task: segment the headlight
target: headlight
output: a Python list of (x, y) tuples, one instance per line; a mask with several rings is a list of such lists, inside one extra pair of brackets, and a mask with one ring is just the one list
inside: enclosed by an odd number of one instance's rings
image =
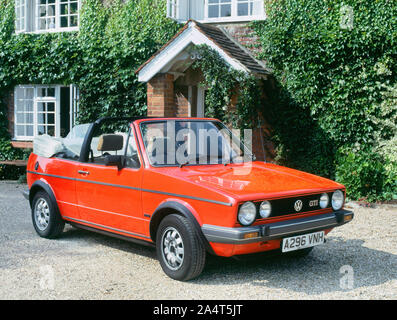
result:
[(338, 190), (334, 192), (332, 196), (332, 207), (334, 210), (338, 210), (342, 208), (344, 201), (344, 195), (342, 191)]
[(320, 198), (320, 207), (323, 209), (327, 207), (329, 203), (329, 198), (328, 194), (324, 193), (323, 193)]
[(246, 226), (252, 224), (254, 221), (256, 217), (256, 207), (254, 203), (249, 201), (240, 206), (240, 208), (238, 214), (238, 219), (241, 224)]
[(271, 212), (271, 205), (269, 201), (263, 201), (260, 205), (259, 211), (260, 215), (262, 218), (266, 218), (270, 216)]

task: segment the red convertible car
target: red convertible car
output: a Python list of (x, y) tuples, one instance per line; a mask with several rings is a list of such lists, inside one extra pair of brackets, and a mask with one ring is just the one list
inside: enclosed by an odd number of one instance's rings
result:
[[(78, 227), (138, 242), (155, 245), (160, 263), (165, 273), (173, 279), (188, 280), (197, 277), (203, 270), (207, 253), (227, 257), (273, 250), (292, 255), (305, 255), (315, 246), (325, 242), (325, 236), (335, 227), (343, 225), (353, 219), (353, 213), (344, 209), (345, 189), (343, 185), (317, 176), (262, 161), (257, 161), (248, 148), (217, 119), (167, 118), (102, 118), (93, 123), (75, 127), (65, 139), (50, 139), (30, 155), (27, 168), (28, 190), (24, 194), (30, 203), (34, 228), (41, 237), (56, 238), (62, 234), (65, 223)], [(57, 146), (53, 152), (37, 152), (41, 148), (50, 148), (53, 141)]]

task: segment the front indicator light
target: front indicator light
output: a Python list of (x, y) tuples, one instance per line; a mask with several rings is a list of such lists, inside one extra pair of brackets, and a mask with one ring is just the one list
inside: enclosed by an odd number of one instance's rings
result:
[(243, 238), (245, 239), (258, 238), (259, 236), (259, 232), (252, 232), (254, 233), (250, 233), (244, 234)]
[(352, 220), (353, 219), (353, 215), (345, 215), (344, 218), (344, 222), (348, 222)]

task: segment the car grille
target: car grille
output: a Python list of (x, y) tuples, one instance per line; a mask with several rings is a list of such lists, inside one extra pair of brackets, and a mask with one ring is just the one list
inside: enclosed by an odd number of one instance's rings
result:
[[(322, 193), (314, 194), (281, 199), (269, 200), (271, 204), (272, 208), (272, 212), (269, 218), (282, 216), (292, 214), (307, 213), (313, 211), (319, 210), (321, 209), (319, 200)], [(302, 200), (302, 209), (298, 211), (295, 210), (294, 206), (297, 200)], [(329, 203), (327, 207), (328, 208), (332, 207), (331, 206), (332, 192), (328, 193), (329, 198)], [(258, 215), (257, 219), (263, 219), (259, 214), (259, 207), (262, 201), (256, 202), (256, 204), (258, 207)], [(318, 201), (316, 205), (310, 205), (311, 201), (317, 201)]]

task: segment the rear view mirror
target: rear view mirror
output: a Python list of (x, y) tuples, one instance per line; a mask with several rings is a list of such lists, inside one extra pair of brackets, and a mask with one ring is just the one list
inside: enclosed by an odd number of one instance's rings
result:
[(108, 166), (117, 166), (118, 170), (120, 170), (125, 167), (125, 164), (126, 160), (124, 156), (118, 155), (107, 155), (105, 159), (105, 165)]

